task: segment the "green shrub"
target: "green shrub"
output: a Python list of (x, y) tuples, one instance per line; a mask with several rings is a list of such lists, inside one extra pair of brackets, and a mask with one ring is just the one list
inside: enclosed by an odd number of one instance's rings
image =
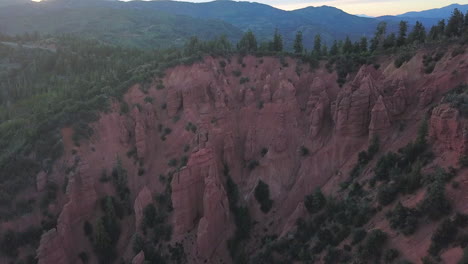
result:
[(165, 88), (164, 84), (162, 83), (158, 83), (160, 84), (157, 84), (156, 88), (157, 90), (161, 90)]
[(185, 126), (185, 130), (188, 131), (190, 131), (194, 133), (196, 133), (197, 129), (197, 126), (190, 122)]
[(395, 249), (389, 249), (385, 251), (384, 255), (384, 259), (385, 263), (390, 263), (394, 262), (395, 259), (399, 257), (399, 251)]
[(174, 158), (172, 159), (168, 162), (168, 166), (173, 167), (177, 167), (178, 161), (178, 160)]
[(404, 63), (410, 61), (414, 55), (414, 54), (407, 52), (403, 52), (405, 53), (400, 54), (395, 60), (394, 64), (396, 68), (400, 68), (403, 64)]
[(461, 155), (459, 158), (459, 162), (458, 162), (460, 166), (464, 167), (468, 167), (468, 155)]
[(130, 196), (130, 190), (128, 189), (127, 182), (127, 172), (123, 166), (122, 162), (120, 158), (117, 158), (117, 161), (112, 171), (112, 181), (114, 186), (115, 186), (118, 196), (120, 200), (126, 203), (129, 203)]
[(184, 155), (183, 157), (182, 155), (180, 166), (181, 168), (186, 166), (188, 162), (188, 156)]
[(390, 184), (382, 184), (378, 189), (377, 197), (379, 204), (383, 205), (384, 206), (388, 205), (393, 202), (396, 198), (399, 192), (398, 188), (399, 187), (392, 183)]
[(447, 103), (458, 110), (463, 117), (468, 117), (468, 85), (464, 84), (460, 84), (445, 95), (442, 101), (443, 103)]
[(307, 210), (310, 214), (314, 214), (318, 212), (325, 207), (326, 203), (326, 199), (320, 189), (317, 189), (315, 192), (305, 197), (305, 199), (304, 204)]
[(144, 98), (144, 100), (147, 104), (148, 103), (152, 104), (154, 102), (154, 98), (147, 96)]
[(263, 101), (259, 101), (257, 104), (257, 108), (259, 109), (263, 109), (264, 105), (264, 102)]
[(396, 207), (391, 211), (388, 212), (387, 217), (388, 220), (392, 229), (400, 230), (403, 234), (407, 236), (412, 234), (416, 231), (418, 224), (418, 215), (417, 210), (404, 207), (401, 203), (398, 203)]
[(89, 257), (87, 253), (83, 251), (81, 252), (80, 252), (78, 256), (79, 258), (82, 262), (82, 263), (86, 263), (85, 264), (89, 262)]
[(373, 230), (368, 234), (366, 239), (363, 244), (362, 251), (360, 252), (362, 257), (364, 257), (364, 259), (369, 259), (373, 257), (377, 258), (380, 257), (383, 247), (386, 242), (388, 237), (387, 234), (379, 229), (374, 229), (376, 230)]
[(243, 73), (239, 70), (236, 70), (231, 73), (236, 77), (240, 77), (242, 74)]
[(358, 244), (362, 241), (364, 240), (367, 235), (367, 231), (362, 228), (358, 228), (354, 230), (352, 234), (352, 238), (351, 242), (353, 246), (354, 245)]
[(240, 78), (240, 82), (239, 80), (240, 84), (244, 84), (250, 81), (251, 80), (247, 77), (244, 77)]
[(135, 233), (132, 238), (132, 249), (135, 255), (136, 254), (137, 254), (144, 249), (145, 245), (145, 243), (144, 238), (137, 233)]
[(50, 203), (55, 201), (57, 197), (58, 186), (57, 184), (53, 182), (48, 182), (45, 189), (45, 193), (43, 196), (41, 200), (41, 208), (44, 209), (50, 204)]
[(266, 157), (264, 156), (268, 153), (268, 149), (266, 148), (262, 148), (260, 152), (261, 156), (262, 157)]
[(273, 205), (273, 200), (270, 199), (269, 187), (267, 184), (260, 180), (257, 185), (254, 192), (254, 195), (257, 201), (260, 205), (261, 211), (264, 213), (268, 213), (272, 207)]
[(465, 53), (465, 47), (463, 46), (459, 46), (453, 50), (451, 55), (452, 57), (456, 57), (457, 56)]
[(121, 116), (123, 114), (127, 114), (129, 111), (129, 107), (127, 103), (125, 102), (121, 102), (120, 107), (120, 112)]
[(459, 262), (457, 263), (460, 264), (468, 264), (468, 249), (466, 246), (463, 251), (463, 255)]
[(247, 164), (247, 168), (250, 170), (254, 170), (258, 165), (259, 167), (259, 162), (256, 160), (250, 160)]
[(436, 220), (450, 213), (451, 209), (451, 205), (445, 196), (445, 183), (441, 180), (437, 180), (429, 186), (426, 193), (423, 201), (419, 204), (419, 208), (422, 213), (426, 215), (430, 218)]
[(436, 230), (433, 234), (431, 238), (431, 244), (428, 251), (430, 254), (436, 256), (440, 251), (441, 250), (448, 247), (454, 240), (456, 236), (457, 232), (457, 228), (455, 224), (451, 221), (448, 219), (444, 219), (439, 225)]
[(309, 149), (304, 146), (301, 146), (299, 151), (301, 156), (306, 157), (304, 156), (308, 156), (310, 152)]
[(83, 227), (84, 233), (87, 237), (91, 237), (93, 233), (93, 227), (91, 223), (87, 221), (85, 221)]
[(143, 210), (143, 215), (142, 224), (144, 227), (148, 227), (151, 228), (155, 226), (157, 218), (157, 212), (156, 207), (152, 204), (148, 204)]

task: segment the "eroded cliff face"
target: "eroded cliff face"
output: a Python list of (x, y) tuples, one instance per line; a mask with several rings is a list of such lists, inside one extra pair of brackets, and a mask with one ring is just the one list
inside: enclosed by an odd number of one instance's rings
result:
[[(178, 66), (167, 71), (163, 79), (155, 78), (151, 85), (131, 87), (123, 99), (130, 108), (129, 113), (121, 113), (119, 103), (114, 101), (111, 112), (101, 114), (100, 120), (92, 125), (95, 132), (91, 139), (74, 146), (69, 129), (64, 129), (65, 154), (48, 176), (42, 173), (37, 176), (38, 189), (42, 190), (46, 181), (61, 183), (68, 177), (67, 193), (54, 204), (59, 215), (57, 227), (43, 235), (37, 253), (40, 264), (59, 263), (82, 263), (77, 254), (84, 251), (90, 253), (90, 263), (97, 263), (91, 243), (82, 230), (85, 221), (94, 222), (102, 213), (99, 205), (101, 197), (117, 194), (112, 183), (100, 180), (104, 171), (110, 174), (118, 157), (127, 171), (128, 186), (133, 213), (120, 221), (122, 231), (117, 246), (118, 257), (134, 263), (143, 263), (144, 253), (134, 254), (132, 250), (132, 235), (140, 231), (144, 208), (151, 203), (158, 204), (154, 198), (168, 189), (173, 208), (168, 219), (173, 231), (170, 243), (182, 243), (188, 263), (232, 263), (226, 244), (235, 231), (234, 217), (229, 207), (225, 168), (239, 188), (239, 196), (256, 222), (247, 249), (247, 255), (253, 255), (260, 244), (259, 237), (266, 235), (284, 236), (294, 228), (297, 219), (307, 214), (303, 203), (304, 197), (319, 187), (326, 193), (338, 196), (339, 183), (346, 180), (359, 152), (366, 149), (373, 135), (379, 135), (383, 152), (396, 150), (415, 138), (419, 123), (429, 114), (430, 140), (436, 157), (431, 166), (457, 167), (458, 156), (468, 154), (466, 121), (456, 110), (445, 104), (438, 105), (442, 95), (457, 85), (468, 81), (468, 54), (453, 57), (447, 52), (431, 74), (423, 74), (422, 58), (424, 51), (397, 70), (389, 58), (381, 58), (379, 70), (372, 65), (362, 66), (358, 73), (349, 76), (346, 84), (341, 88), (337, 85), (335, 73), (329, 73), (322, 67), (314, 70), (290, 57), (282, 64), (278, 58), (245, 56), (241, 63), (237, 58), (225, 59), (207, 57), (201, 62), (188, 66)], [(390, 246), (398, 249), (405, 258), (417, 264), (426, 253), (435, 224), (428, 224), (412, 236), (406, 237), (391, 230), (381, 211), (366, 226), (369, 230), (378, 227), (390, 233)], [(468, 188), (468, 173), (463, 170), (458, 174), (460, 189), (447, 191), (458, 212), (468, 213), (465, 201)], [(263, 213), (254, 197), (254, 190), (259, 180), (268, 184), (273, 207), (267, 215)], [(407, 204), (421, 198), (422, 193), (402, 198)], [(460, 250), (453, 250), (444, 257), (460, 256)], [(372, 173), (368, 168), (361, 177), (369, 178)], [(301, 155), (301, 146), (309, 150), (308, 155)], [(66, 167), (75, 167), (71, 173), (65, 174)]]

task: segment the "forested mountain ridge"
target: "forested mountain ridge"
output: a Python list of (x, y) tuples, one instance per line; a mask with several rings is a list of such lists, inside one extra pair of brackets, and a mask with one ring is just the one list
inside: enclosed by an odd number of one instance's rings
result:
[(203, 39), (212, 39), (224, 33), (232, 41), (238, 41), (242, 34), (241, 30), (227, 23), (221, 21), (170, 14), (164, 12), (142, 8), (133, 9), (124, 7), (119, 8), (126, 3), (101, 1), (79, 2), (62, 2), (50, 2), (11, 6), (0, 9), (0, 33), (11, 35), (37, 32), (44, 35), (74, 34), (79, 36), (102, 41), (106, 43), (131, 47), (149, 49), (165, 48), (175, 46), (181, 47), (194, 34)]
[(242, 31), (252, 30), (257, 36), (260, 42), (266, 41), (276, 28), (283, 34), (286, 47), (292, 48), (295, 34), (298, 30), (304, 32), (304, 42), (306, 47), (311, 48), (314, 34), (320, 34), (324, 42), (330, 46), (334, 40), (344, 40), (347, 36), (354, 40), (372, 36), (376, 27), (380, 21), (388, 21), (388, 32), (397, 32), (399, 20), (407, 20), (412, 27), (419, 19), (427, 28), (437, 23), (440, 17), (406, 17), (388, 16), (376, 18), (366, 18), (348, 14), (338, 9), (326, 6), (305, 8), (291, 11), (285, 11), (263, 4), (252, 2), (220, 1), (201, 3), (194, 3), (174, 1), (132, 1), (128, 2), (96, 0), (79, 1), (75, 0), (51, 0), (38, 3), (31, 3), (7, 7), (0, 9), (0, 33), (13, 35), (36, 31), (42, 34), (54, 34), (73, 33), (101, 40), (109, 43), (141, 48), (168, 47), (172, 45), (181, 46), (195, 31), (200, 39), (209, 39), (224, 33), (230, 40), (237, 41)]

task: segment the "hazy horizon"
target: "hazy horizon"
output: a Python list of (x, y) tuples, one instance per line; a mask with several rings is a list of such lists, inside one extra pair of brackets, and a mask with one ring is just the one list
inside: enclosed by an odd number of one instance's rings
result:
[[(461, 0), (457, 1), (449, 0), (413, 0), (410, 2), (406, 0), (320, 0), (316, 1), (304, 0), (259, 0), (257, 1), (244, 1), (247, 2), (256, 2), (269, 5), (282, 10), (294, 10), (312, 6), (316, 7), (325, 5), (338, 8), (350, 14), (359, 15), (364, 15), (377, 17), (387, 15), (398, 15), (414, 11), (421, 11), (431, 9), (444, 7), (453, 4), (468, 4), (468, 0)], [(214, 0), (174, 0), (172, 1), (190, 2), (199, 3), (216, 1)], [(42, 0), (31, 0), (39, 3)], [(121, 1), (134, 1), (132, 0), (118, 0)]]
[[(460, 0), (456, 1), (452, 0), (414, 0), (410, 1), (404, 0), (320, 0), (316, 1), (306, 0), (260, 0), (256, 1), (247, 1), (250, 2), (256, 2), (266, 4), (284, 10), (293, 10), (311, 6), (321, 6), (326, 5), (335, 7), (351, 14), (362, 14), (372, 16), (397, 15), (413, 11), (421, 11), (430, 9), (439, 8), (456, 3), (461, 4), (468, 4), (468, 0)], [(205, 2), (210, 2), (214, 0), (181, 0), (187, 2), (194, 2), (198, 3)]]

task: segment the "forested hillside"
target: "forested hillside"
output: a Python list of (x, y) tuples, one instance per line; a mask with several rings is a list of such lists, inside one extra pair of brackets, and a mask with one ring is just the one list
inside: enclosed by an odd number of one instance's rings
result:
[(206, 18), (195, 18), (179, 15), (175, 15), (156, 10), (152, 10), (145, 7), (134, 8), (127, 8), (127, 3), (115, 2), (102, 2), (96, 1), (64, 3), (60, 1), (11, 6), (0, 9), (0, 33), (12, 35), (37, 32), (43, 35), (71, 34), (78, 35), (82, 38), (96, 39), (105, 43), (135, 48), (152, 49), (166, 48), (174, 46), (180, 47), (192, 36), (196, 35), (202, 39), (208, 40), (223, 34), (227, 36), (230, 41), (238, 41), (242, 34), (241, 30), (229, 24), (219, 20), (210, 20)]

